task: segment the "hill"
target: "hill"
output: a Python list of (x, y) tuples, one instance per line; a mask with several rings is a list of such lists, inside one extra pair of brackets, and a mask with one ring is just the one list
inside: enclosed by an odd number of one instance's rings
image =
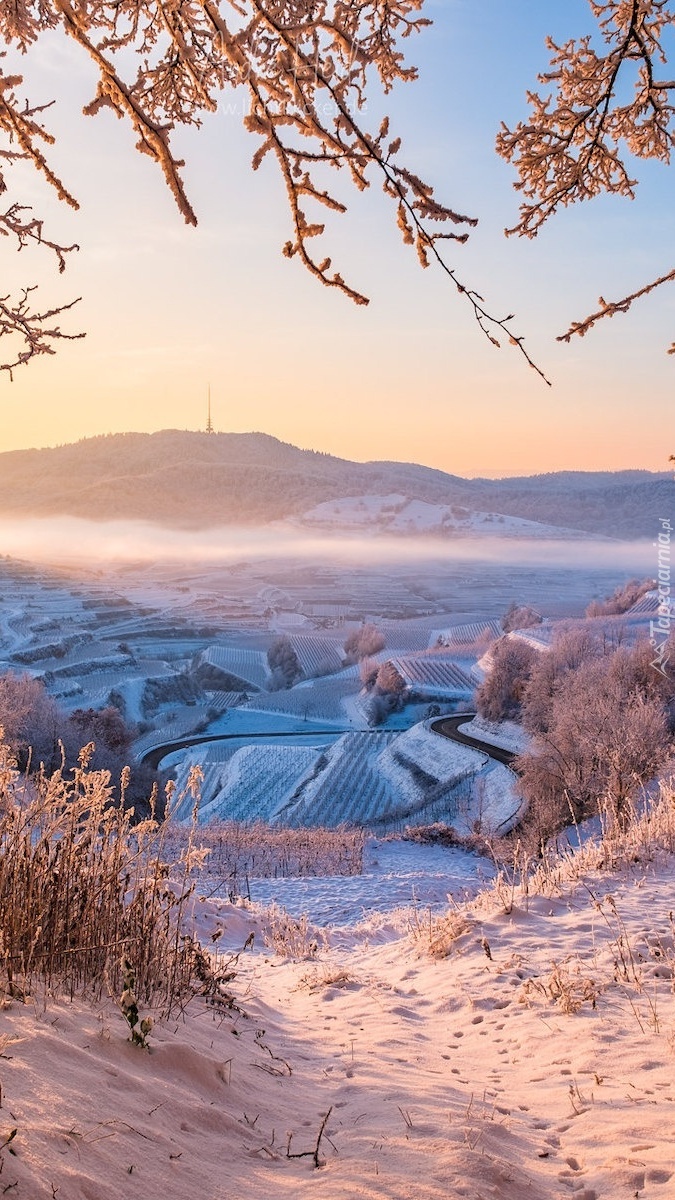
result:
[[(460, 510), (454, 523), (473, 530), (485, 524), (483, 517), (504, 516), (569, 530), (619, 537), (653, 536), (659, 518), (672, 510), (673, 483), (669, 475), (635, 471), (612, 473), (564, 473), (519, 479), (466, 479), (421, 465), (391, 462), (358, 463), (289, 445), (263, 433), (217, 434), (167, 430), (156, 433), (134, 433), (100, 436), (53, 448), (13, 451), (0, 454), (0, 517), (78, 516), (99, 520), (140, 519), (177, 527), (199, 528), (231, 523), (260, 524), (287, 518), (300, 519), (327, 502), (364, 497), (390, 497)], [(445, 512), (445, 532), (454, 532), (453, 518)], [(509, 532), (536, 533), (512, 524)], [(438, 515), (439, 528), (444, 522), (443, 513)], [(331, 524), (340, 526), (339, 515)]]

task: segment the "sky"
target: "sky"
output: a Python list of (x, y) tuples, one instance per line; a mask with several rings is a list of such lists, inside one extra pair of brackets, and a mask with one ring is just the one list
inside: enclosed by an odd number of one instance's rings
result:
[(366, 309), (323, 287), (280, 251), (291, 232), (284, 190), (271, 160), (254, 175), (249, 164), (258, 142), (241, 127), (238, 97), (230, 94), (201, 130), (180, 131), (173, 141), (187, 161), (183, 177), (200, 222), (197, 229), (185, 226), (155, 164), (135, 152), (133, 132), (109, 113), (86, 119), (80, 109), (93, 95), (93, 75), (81, 52), (61, 35), (46, 38), (20, 62), (31, 99), (57, 100), (45, 118), (58, 137), (51, 159), (82, 205), (77, 214), (58, 204), (26, 166), (12, 169), (12, 194), (46, 217), (48, 234), (80, 243), (61, 278), (43, 254), (2, 247), (3, 291), (38, 282), (45, 304), (83, 298), (62, 325), (87, 337), (0, 379), (0, 450), (57, 444), (100, 433), (204, 428), (209, 385), (214, 425), (220, 431), (263, 431), (297, 445), (354, 459), (417, 461), (460, 475), (513, 475), (563, 469), (667, 468), (675, 360), (665, 352), (675, 337), (675, 289), (662, 288), (627, 316), (614, 318), (567, 347), (554, 337), (595, 307), (599, 294), (616, 298), (673, 267), (672, 176), (661, 164), (640, 165), (641, 182), (635, 202), (610, 197), (564, 211), (533, 241), (503, 237), (518, 215), (513, 170), (493, 152), (500, 120), (512, 125), (525, 114), (525, 93), (546, 66), (545, 34), (567, 39), (591, 28), (587, 0), (511, 0), (430, 0), (425, 7), (434, 27), (406, 43), (407, 57), (420, 68), (419, 82), (401, 87), (385, 102), (374, 92), (367, 111), (375, 130), (385, 109), (403, 140), (403, 158), (434, 186), (439, 198), (480, 219), (467, 245), (448, 252), (458, 274), (500, 311), (516, 313), (514, 328), (554, 385), (548, 389), (513, 349), (495, 350), (478, 330), (466, 305), (440, 270), (422, 270), (395, 228), (395, 214), (375, 179), (369, 193), (352, 195), (348, 215), (331, 220), (324, 242), (337, 268), (372, 300)]

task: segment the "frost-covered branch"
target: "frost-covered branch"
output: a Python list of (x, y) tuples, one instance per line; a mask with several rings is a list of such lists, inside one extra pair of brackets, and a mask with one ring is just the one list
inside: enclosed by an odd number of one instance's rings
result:
[[(675, 140), (675, 80), (662, 76), (667, 63), (666, 42), (675, 25), (675, 7), (670, 0), (588, 0), (606, 51), (598, 54), (589, 35), (560, 44), (546, 39), (551, 55), (550, 69), (539, 76), (539, 82), (552, 88), (545, 94), (529, 92), (530, 117), (510, 130), (504, 123), (496, 141), (499, 154), (515, 166), (519, 177), (515, 186), (524, 196), (518, 223), (506, 233), (535, 237), (545, 222), (560, 208), (607, 193), (634, 199), (636, 184), (630, 159), (654, 158), (669, 164)], [(576, 323), (559, 340), (569, 341), (571, 334), (585, 334), (600, 318), (627, 311), (634, 301), (675, 277), (671, 271), (613, 304), (602, 303), (599, 311)]]
[[(29, 297), (34, 288), (25, 288), (18, 300), (9, 296), (0, 297), (0, 356), (4, 354), (5, 345), (10, 346), (5, 360), (0, 362), (0, 370), (8, 372), (11, 379), (15, 369), (28, 363), (33, 357), (56, 352), (54, 343), (63, 340), (76, 340), (83, 337), (82, 333), (72, 334), (66, 333), (53, 323), (55, 318), (72, 308), (78, 300), (44, 311), (31, 308)], [(4, 337), (9, 342), (1, 342)]]
[[(345, 213), (346, 203), (330, 184), (330, 169), (343, 172), (358, 192), (370, 187), (372, 175), (378, 176), (393, 209), (404, 242), (413, 246), (423, 267), (434, 261), (449, 276), (492, 344), (507, 340), (540, 372), (511, 328), (512, 317), (493, 314), (477, 291), (461, 281), (443, 253), (448, 242), (464, 242), (476, 220), (437, 200), (431, 187), (401, 160), (401, 139), (390, 133), (386, 117), (375, 132), (366, 126), (367, 99), (376, 81), (386, 95), (394, 85), (416, 79), (417, 71), (406, 62), (400, 45), (430, 22), (421, 13), (425, 0), (228, 0), (16, 0), (0, 7), (0, 37), (28, 55), (42, 30), (62, 28), (94, 62), (98, 75), (96, 93), (84, 113), (94, 115), (106, 106), (133, 127), (137, 149), (157, 162), (186, 222), (197, 223), (180, 174), (183, 163), (172, 151), (171, 136), (177, 125), (200, 125), (204, 114), (215, 111), (223, 88), (238, 88), (246, 97), (244, 125), (261, 141), (252, 161), (256, 170), (268, 154), (275, 160), (287, 193), (293, 232), (283, 249), (287, 258), (297, 257), (324, 285), (341, 291), (359, 305), (368, 298), (336, 269), (321, 243), (325, 228), (321, 213)], [(0, 157), (7, 169), (17, 158), (29, 158), (67, 204), (77, 203), (49, 166), (43, 149), (54, 140), (38, 120), (43, 109), (33, 109), (16, 98), (21, 76), (8, 77), (0, 82), (0, 128), (8, 142)], [(0, 192), (7, 187), (0, 175)]]

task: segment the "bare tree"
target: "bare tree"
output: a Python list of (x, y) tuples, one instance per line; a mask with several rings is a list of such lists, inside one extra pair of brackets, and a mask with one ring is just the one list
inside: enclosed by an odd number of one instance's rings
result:
[(476, 691), (476, 706), (480, 715), (490, 721), (513, 719), (519, 716), (526, 684), (538, 655), (537, 651), (521, 639), (505, 636), (496, 643), (492, 652), (492, 665), (488, 674)]
[[(464, 242), (477, 220), (437, 200), (431, 187), (400, 158), (401, 141), (385, 117), (375, 130), (366, 125), (368, 99), (376, 85), (387, 95), (395, 84), (416, 79), (416, 70), (405, 62), (400, 43), (431, 22), (420, 15), (425, 0), (366, 0), (358, 4), (309, 0), (170, 0), (13, 0), (0, 6), (0, 36), (29, 59), (42, 32), (59, 31), (71, 38), (94, 63), (98, 77), (96, 93), (83, 112), (91, 117), (107, 107), (133, 127), (137, 149), (157, 163), (186, 223), (198, 221), (181, 179), (183, 163), (174, 152), (171, 139), (177, 125), (199, 125), (204, 114), (216, 110), (223, 89), (240, 87), (246, 97), (244, 125), (260, 141), (252, 162), (256, 170), (267, 155), (275, 160), (287, 192), (292, 232), (283, 254), (297, 258), (322, 283), (365, 305), (367, 298), (334, 268), (320, 241), (324, 228), (321, 211), (343, 214), (347, 207), (336, 191), (326, 186), (326, 167), (344, 171), (358, 192), (369, 187), (374, 174), (391, 202), (403, 242), (413, 247), (423, 268), (433, 263), (443, 270), (469, 307), (491, 344), (513, 344), (541, 376), (512, 327), (512, 316), (500, 317), (490, 311), (478, 292), (461, 280), (443, 253), (446, 242)], [(77, 208), (77, 199), (51, 166), (47, 153), (54, 139), (44, 124), (46, 106), (34, 106), (23, 92), (23, 75), (0, 72), (0, 129), (7, 143), (0, 151), (0, 192), (7, 193), (9, 169), (18, 161), (30, 161), (65, 203)], [(40, 354), (51, 353), (63, 334), (55, 320), (65, 308), (32, 309), (28, 289), (19, 297), (0, 300), (0, 337), (7, 336), (12, 349), (3, 366), (8, 371)], [(50, 249), (62, 270), (71, 247), (47, 238), (42, 221), (17, 199), (0, 216), (0, 232), (21, 247), (32, 241)]]
[(344, 647), (348, 662), (353, 663), (373, 656), (383, 650), (386, 643), (384, 635), (378, 627), (371, 623), (363, 623), (360, 627), (351, 631), (345, 640)]
[(555, 635), (550, 650), (539, 654), (533, 662), (527, 682), (522, 694), (521, 713), (523, 725), (527, 731), (534, 734), (547, 732), (550, 724), (553, 699), (566, 676), (603, 653), (603, 643), (590, 623), (576, 622), (569, 626), (562, 625)]
[[(588, 0), (600, 37), (573, 37), (559, 45), (550, 37), (546, 42), (551, 55), (549, 69), (539, 76), (545, 92), (528, 91), (530, 115), (511, 130), (504, 124), (497, 140), (498, 153), (515, 165), (519, 178), (516, 186), (523, 196), (518, 224), (508, 231), (532, 238), (558, 209), (607, 193), (633, 199), (638, 181), (632, 175), (634, 159), (657, 159), (668, 164), (675, 142), (675, 81), (667, 68), (675, 18), (675, 8), (669, 0)], [(557, 340), (569, 342), (574, 335), (584, 336), (601, 319), (626, 312), (636, 300), (675, 279), (675, 269), (670, 269), (614, 302), (600, 297), (597, 311), (573, 323)], [(675, 353), (675, 342), (668, 352)]]
[(624, 682), (609, 657), (594, 659), (567, 674), (560, 682), (554, 694), (546, 729), (535, 736), (532, 749), (518, 758), (522, 791), (532, 810), (543, 804), (550, 822), (549, 835), (556, 828), (596, 813), (605, 800), (611, 802), (617, 815), (622, 816), (627, 801), (666, 763), (669, 747), (664, 705), (659, 699), (644, 695), (637, 687), (626, 693)]
[(23, 769), (30, 762), (36, 768), (42, 761), (48, 770), (55, 769), (62, 723), (61, 715), (55, 702), (46, 692), (43, 684), (29, 675), (10, 672), (0, 676), (0, 725), (4, 730), (4, 740), (18, 759), (20, 765)]

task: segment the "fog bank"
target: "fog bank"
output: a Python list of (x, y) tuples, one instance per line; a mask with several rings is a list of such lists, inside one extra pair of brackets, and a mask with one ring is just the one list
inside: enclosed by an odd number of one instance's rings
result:
[(312, 533), (279, 524), (259, 527), (227, 527), (188, 531), (134, 521), (98, 522), (68, 517), (0, 521), (0, 554), (54, 566), (100, 566), (130, 562), (224, 563), (251, 560), (300, 559), (358, 564), (394, 564), (459, 561), (576, 569), (614, 569), (644, 575), (657, 573), (657, 551), (651, 542), (616, 541), (608, 539), (529, 539), (473, 535), (462, 537), (363, 535), (335, 532)]

